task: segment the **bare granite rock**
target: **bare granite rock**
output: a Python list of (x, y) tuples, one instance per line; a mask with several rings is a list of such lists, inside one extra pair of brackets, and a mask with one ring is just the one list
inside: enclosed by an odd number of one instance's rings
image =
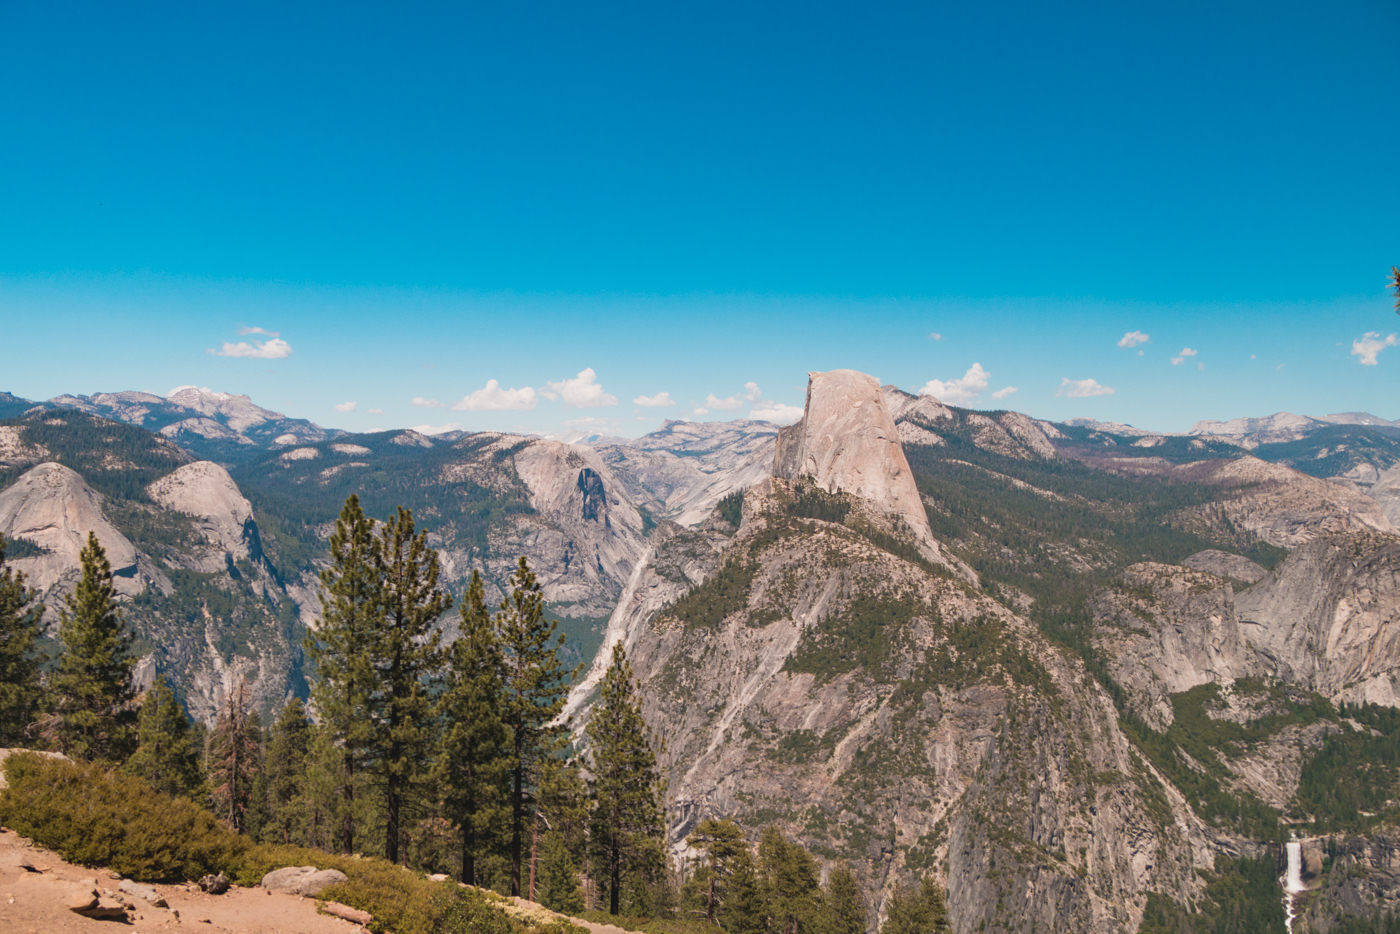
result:
[(286, 867), (271, 871), (262, 878), (260, 885), (268, 890), (313, 897), (335, 884), (346, 881), (347, 877), (344, 873), (334, 869), (319, 870), (313, 866)]
[(226, 563), (226, 555), (236, 560), (255, 557), (257, 534), (251, 506), (224, 468), (210, 461), (197, 461), (183, 466), (151, 484), (147, 490), (155, 501), (167, 507), (199, 519), (198, 531), (213, 549), (213, 553), (200, 556), (199, 570), (209, 572), (221, 571)]
[(810, 480), (829, 493), (848, 493), (878, 515), (894, 520), (896, 529), (902, 525), (931, 559), (955, 569), (965, 578), (975, 582), (976, 574), (951, 555), (933, 538), (923, 503), (903, 451), (900, 437), (876, 379), (851, 369), (809, 373), (809, 383), (803, 420), (779, 432), (773, 467), (774, 478), (790, 481)]
[(21, 537), (46, 550), (45, 554), (11, 561), (14, 567), (24, 573), (30, 585), (40, 591), (46, 591), (80, 566), (79, 555), (90, 531), (95, 533), (111, 565), (118, 593), (133, 595), (144, 589), (136, 575), (138, 554), (133, 544), (107, 520), (102, 511), (102, 499), (75, 471), (58, 463), (47, 462), (30, 469), (0, 493), (0, 534), (7, 538)]

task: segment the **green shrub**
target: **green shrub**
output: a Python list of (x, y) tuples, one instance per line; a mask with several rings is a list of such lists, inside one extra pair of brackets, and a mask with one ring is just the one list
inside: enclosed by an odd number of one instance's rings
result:
[(73, 861), (84, 865), (108, 867), (130, 878), (151, 882), (172, 882), (192, 879), (232, 866), (248, 843), (225, 828), (213, 815), (189, 800), (157, 793), (137, 777), (103, 770), (100, 766), (19, 754), (4, 762), (8, 786), (0, 795), (0, 822)]

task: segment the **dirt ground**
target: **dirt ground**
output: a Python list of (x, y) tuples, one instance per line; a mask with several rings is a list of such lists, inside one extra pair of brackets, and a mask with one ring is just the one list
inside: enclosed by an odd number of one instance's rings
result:
[[(168, 903), (169, 908), (158, 908), (117, 890), (118, 876), (111, 872), (75, 866), (44, 849), (33, 846), (12, 831), (0, 831), (0, 932), (7, 934), (71, 934), (162, 931), (186, 931), (213, 934), (353, 934), (364, 930), (358, 925), (319, 913), (314, 899), (255, 888), (231, 887), (225, 895), (208, 895), (193, 885), (151, 885)], [(76, 884), (97, 889), (135, 905), (125, 921), (88, 919), (65, 908), (64, 899)], [(19, 867), (20, 860), (32, 863), (39, 873)]]

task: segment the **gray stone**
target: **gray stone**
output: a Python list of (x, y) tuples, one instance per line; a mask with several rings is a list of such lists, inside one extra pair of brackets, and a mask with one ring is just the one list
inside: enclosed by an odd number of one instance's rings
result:
[(271, 871), (262, 878), (261, 885), (268, 890), (306, 896), (316, 896), (332, 885), (346, 881), (347, 877), (344, 873), (334, 869), (319, 870), (313, 866), (287, 867)]

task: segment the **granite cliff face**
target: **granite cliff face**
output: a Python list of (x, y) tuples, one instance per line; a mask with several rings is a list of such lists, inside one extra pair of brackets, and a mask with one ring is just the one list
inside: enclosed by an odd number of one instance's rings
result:
[(79, 556), (90, 532), (95, 534), (107, 554), (118, 592), (131, 596), (145, 588), (138, 576), (138, 554), (132, 543), (104, 516), (101, 497), (74, 471), (58, 463), (49, 462), (33, 467), (0, 493), (0, 534), (7, 539), (21, 538), (44, 550), (42, 555), (14, 560), (13, 565), (27, 576), (29, 585), (44, 594), (63, 583), (70, 585), (77, 580), (80, 564)]
[(956, 569), (964, 577), (975, 582), (976, 575), (965, 564), (951, 557), (933, 537), (925, 509), (903, 450), (898, 432), (876, 379), (853, 370), (839, 370), (810, 374), (803, 420), (779, 432), (772, 470), (773, 478), (799, 484), (807, 480), (825, 492), (850, 494), (859, 510), (895, 531), (906, 531), (933, 561)]
[(1256, 585), (1237, 596), (1236, 603), (1248, 640), (1254, 645), (1271, 671), (1284, 679), (1310, 688), (1335, 701), (1367, 702), (1400, 708), (1400, 537), (1376, 533), (1318, 539), (1299, 548)]
[(199, 519), (198, 532), (207, 547), (189, 552), (190, 566), (205, 573), (224, 570), (230, 562), (257, 560), (262, 558), (258, 532), (251, 506), (225, 469), (209, 461), (198, 461), (184, 466), (150, 485), (148, 492), (152, 499), (168, 508)]

